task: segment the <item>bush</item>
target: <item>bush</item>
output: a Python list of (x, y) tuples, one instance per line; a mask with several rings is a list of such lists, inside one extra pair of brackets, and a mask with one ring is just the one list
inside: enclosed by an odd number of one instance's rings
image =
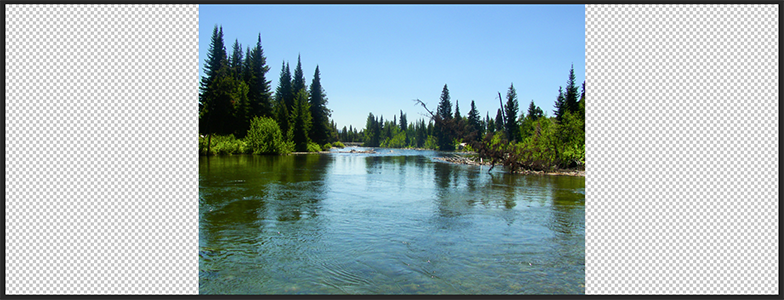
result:
[(210, 139), (209, 136), (201, 137), (199, 139), (199, 151), (200, 155), (227, 155), (245, 153), (246, 147), (244, 141), (236, 139), (233, 134), (226, 136), (212, 135), (211, 140), (211, 144), (209, 148), (209, 153), (207, 153), (207, 143)]
[(317, 144), (312, 142), (308, 142), (307, 147), (307, 152), (318, 152), (322, 151), (321, 147)]
[(438, 149), (438, 145), (435, 137), (431, 135), (428, 135), (426, 140), (423, 146), (424, 149), (432, 149), (436, 150)]
[(332, 147), (339, 148), (343, 148), (346, 146), (342, 143), (343, 142), (337, 141), (332, 144)]
[(322, 148), (323, 151), (326, 151), (333, 147), (330, 143), (326, 143), (328, 144), (325, 144)]
[(246, 137), (247, 146), (248, 150), (254, 154), (283, 154), (291, 152), (292, 147), (291, 143), (287, 143), (283, 138), (281, 131), (277, 123), (273, 119), (265, 117), (256, 117), (251, 122), (250, 128)]

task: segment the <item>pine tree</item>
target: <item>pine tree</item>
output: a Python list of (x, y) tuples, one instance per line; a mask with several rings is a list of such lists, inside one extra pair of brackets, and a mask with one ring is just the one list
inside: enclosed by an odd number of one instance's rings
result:
[(312, 123), (312, 118), (311, 118), (307, 91), (301, 89), (296, 93), (294, 109), (291, 114), (293, 129), (293, 140), (295, 144), (295, 150), (302, 152), (306, 152), (308, 143), (311, 141), (308, 136)]
[(235, 79), (228, 66), (225, 64), (215, 73), (215, 77), (212, 81), (209, 86), (204, 108), (202, 112), (201, 121), (206, 123), (207, 133), (225, 135), (233, 133), (236, 128), (236, 111), (243, 101), (243, 89), (239, 86), (242, 82)]
[(435, 136), (439, 149), (443, 151), (449, 151), (454, 150), (453, 138), (450, 129), (452, 117), (451, 108), (451, 104), (449, 92), (447, 85), (445, 84), (442, 92), (436, 114), (436, 123), (434, 128), (435, 132)]
[(400, 121), (400, 127), (402, 131), (406, 131), (407, 129), (408, 124), (407, 123), (407, 119), (405, 113), (404, 115), (401, 109), (400, 114), (401, 114)]
[(298, 62), (296, 67), (294, 73), (292, 80), (292, 93), (296, 95), (296, 93), (298, 93), (300, 89), (306, 89), (306, 85), (303, 71), (302, 69), (300, 56), (298, 54)]
[(291, 86), (291, 81), (290, 72), (287, 64), (284, 62), (282, 66), (279, 83), (275, 93), (276, 101), (276, 118), (282, 133), (290, 138), (289, 132), (292, 127), (290, 121), (290, 115), (293, 110), (294, 106), (293, 96)]
[(455, 117), (453, 117), (457, 120), (460, 120), (462, 117), (459, 110), (459, 100), (456, 100), (455, 107)]
[(218, 87), (225, 88), (228, 84), (216, 85), (216, 80), (221, 77), (225, 77), (228, 70), (228, 65), (225, 47), (223, 43), (223, 38), (222, 27), (220, 28), (216, 25), (213, 30), (211, 41), (204, 67), (205, 76), (202, 77), (200, 83), (200, 97), (199, 132), (211, 134), (215, 133), (228, 131), (224, 126), (231, 112), (229, 104), (225, 102), (226, 98), (219, 97)]
[(235, 39), (235, 43), (233, 45), (233, 51), (229, 61), (230, 68), (233, 75), (236, 79), (242, 78), (242, 73), (243, 57), (242, 48), (237, 39)]
[(436, 114), (436, 115), (441, 117), (441, 118), (446, 120), (451, 119), (452, 115), (451, 110), (451, 104), (449, 92), (447, 85), (445, 84), (443, 88)]
[(569, 112), (574, 113), (578, 112), (578, 99), (580, 95), (578, 93), (578, 88), (575, 81), (575, 77), (573, 65), (570, 70), (565, 93), (565, 106)]
[(497, 111), (497, 114), (495, 118), (495, 130), (496, 132), (500, 132), (503, 131), (504, 127), (504, 121), (500, 107)]
[(512, 142), (518, 140), (519, 130), (519, 125), (517, 122), (517, 115), (519, 107), (516, 91), (512, 83), (508, 89), (507, 96), (507, 102), (505, 106), (505, 114), (506, 118), (505, 123), (505, 128), (507, 135), (508, 141)]
[(472, 107), (471, 108), (468, 115), (468, 121), (469, 131), (471, 132), (475, 132), (477, 137), (482, 136), (481, 123), (480, 125), (481, 119), (481, 118), (478, 111), (475, 106), (475, 103), (472, 99), (470, 107)]
[(254, 116), (262, 116), (270, 117), (273, 115), (270, 88), (271, 81), (266, 80), (266, 73), (271, 69), (266, 63), (266, 58), (263, 53), (263, 49), (261, 43), (261, 36), (259, 33), (256, 45), (245, 60), (251, 62), (246, 64), (250, 70), (250, 75), (246, 80), (249, 84), (249, 98)]
[(565, 98), (565, 94), (564, 96), (562, 87), (559, 87), (559, 93), (555, 102), (555, 106), (556, 110), (555, 112), (555, 116), (558, 121), (560, 121), (563, 115), (569, 109), (566, 107)]
[(543, 113), (542, 109), (535, 105), (533, 100), (532, 100), (529, 106), (528, 110), (527, 117), (535, 121), (542, 117), (543, 117)]
[(329, 118), (331, 114), (330, 110), (326, 106), (328, 101), (324, 90), (320, 82), (320, 73), (318, 65), (315, 71), (313, 80), (310, 87), (310, 110), (313, 121), (313, 126), (310, 135), (311, 140), (320, 145), (323, 145), (327, 143), (329, 138), (329, 130), (328, 126)]
[(489, 133), (494, 133), (496, 130), (495, 123), (494, 119), (489, 118), (489, 111), (486, 116), (486, 127), (487, 125), (486, 132)]
[(207, 57), (205, 61), (204, 71), (205, 75), (201, 80), (200, 85), (200, 89), (202, 93), (205, 93), (208, 87), (215, 77), (215, 74), (225, 62), (226, 58), (226, 52), (223, 39), (222, 27), (215, 25), (211, 39), (211, 42), (207, 53)]
[[(252, 60), (250, 47), (246, 47), (246, 53), (244, 57), (244, 59), (242, 63), (242, 80), (248, 84), (250, 89), (250, 86), (252, 81), (253, 73)], [(249, 94), (249, 97), (253, 96)]]

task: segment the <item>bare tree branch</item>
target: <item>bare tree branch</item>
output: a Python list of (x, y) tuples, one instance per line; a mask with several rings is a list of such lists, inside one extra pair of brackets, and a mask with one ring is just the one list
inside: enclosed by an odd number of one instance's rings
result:
[(419, 99), (414, 99), (413, 101), (419, 105), (420, 105), (430, 114), (431, 118), (434, 118), (435, 116), (435, 114), (427, 108), (426, 104)]

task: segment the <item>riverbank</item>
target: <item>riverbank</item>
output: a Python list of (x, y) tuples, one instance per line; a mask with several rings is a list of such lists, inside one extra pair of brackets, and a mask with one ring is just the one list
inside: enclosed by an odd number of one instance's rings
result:
[[(525, 170), (520, 170), (515, 172), (516, 174), (533, 175), (551, 175), (572, 176), (585, 177), (585, 170), (573, 169), (556, 169), (556, 170), (547, 172), (543, 171)], [(453, 156), (449, 157), (434, 157), (433, 159), (449, 163), (469, 165), (484, 166), (491, 166), (490, 161), (485, 160), (481, 159), (478, 161), (474, 159), (468, 157), (462, 156)]]

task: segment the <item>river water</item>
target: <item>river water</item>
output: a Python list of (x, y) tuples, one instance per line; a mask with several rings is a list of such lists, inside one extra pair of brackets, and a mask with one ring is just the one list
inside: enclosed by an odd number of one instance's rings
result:
[(499, 166), (488, 174), (488, 167), (457, 165), (431, 159), (444, 154), (432, 151), (377, 149), (377, 154), (337, 153), (348, 149), (335, 149), (331, 154), (272, 156), (241, 155), (199, 158), (199, 285), (201, 294), (583, 294), (585, 281), (585, 191), (585, 177), (506, 174)]

